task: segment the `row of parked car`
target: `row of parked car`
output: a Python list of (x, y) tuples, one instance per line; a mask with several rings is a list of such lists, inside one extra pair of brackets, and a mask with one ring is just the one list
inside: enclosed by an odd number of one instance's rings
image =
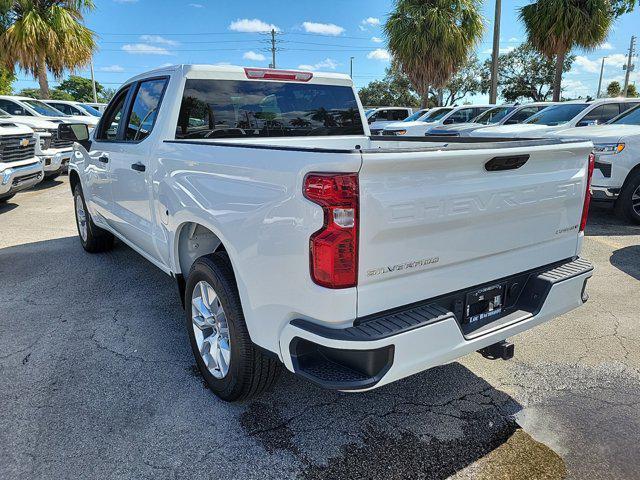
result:
[(100, 105), (69, 101), (49, 100), (43, 101), (27, 97), (13, 96), (0, 96), (0, 203), (5, 202), (11, 198), (18, 192), (32, 187), (45, 179), (55, 178), (66, 170), (72, 154), (73, 141), (58, 138), (58, 124), (63, 123), (84, 123), (92, 130), (97, 124), (101, 113), (96, 107)]
[[(371, 109), (366, 112), (372, 135), (430, 137), (434, 140), (444, 137), (505, 138), (519, 139), (572, 137), (585, 138), (593, 142), (596, 156), (595, 169), (591, 187), (594, 200), (613, 203), (618, 213), (634, 223), (640, 223), (640, 99), (609, 98), (589, 101), (581, 100), (562, 102), (540, 102), (524, 104), (490, 105), (467, 105), (416, 110), (400, 107), (386, 107)], [(397, 116), (405, 116), (404, 120), (397, 121)]]

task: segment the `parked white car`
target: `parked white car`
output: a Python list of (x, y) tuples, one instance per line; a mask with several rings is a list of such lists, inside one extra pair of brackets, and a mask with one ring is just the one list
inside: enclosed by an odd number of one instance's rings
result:
[(413, 109), (406, 107), (380, 107), (367, 111), (366, 115), (370, 128), (371, 133), (374, 135), (380, 134), (385, 127), (387, 125), (394, 122), (401, 121), (405, 119), (413, 114)]
[(436, 107), (424, 111), (420, 116), (413, 115), (400, 122), (396, 122), (388, 124), (383, 131), (375, 130), (377, 131), (371, 130), (371, 135), (405, 135), (408, 129), (416, 128), (416, 125), (422, 125), (435, 122), (442, 118), (454, 108), (452, 107)]
[(94, 108), (100, 112), (101, 113), (103, 113), (107, 105), (106, 103), (99, 103), (87, 102), (86, 105), (87, 105)]
[(515, 105), (504, 105), (496, 106), (487, 110), (471, 121), (472, 122), (451, 125), (447, 125), (431, 128), (426, 135), (441, 136), (468, 136), (472, 131), (492, 125), (509, 125), (522, 123), (527, 119), (545, 108), (554, 104), (549, 102), (534, 102), (534, 103)]
[(383, 130), (383, 135), (387, 135), (396, 136), (400, 135), (409, 136), (425, 136), (430, 129), (440, 127), (444, 125), (450, 125), (469, 122), (485, 111), (493, 107), (493, 105), (466, 105), (454, 107), (441, 107), (450, 109), (443, 116), (440, 110), (439, 115), (425, 119), (425, 121), (408, 122), (402, 125), (397, 123), (389, 125)]
[(35, 145), (36, 141), (30, 128), (24, 125), (18, 124), (0, 117), (0, 204), (6, 202), (18, 192), (32, 187), (42, 181), (44, 174), (42, 164), (35, 154)]
[(43, 102), (62, 112), (67, 115), (75, 117), (79, 116), (100, 118), (101, 112), (89, 104), (75, 101), (53, 100), (43, 100)]
[(73, 142), (69, 140), (63, 140), (58, 137), (58, 125), (63, 121), (46, 117), (20, 115), (22, 116), (10, 115), (0, 108), (0, 121), (13, 123), (29, 127), (33, 132), (36, 139), (35, 146), (35, 154), (41, 160), (44, 170), (45, 177), (51, 179), (56, 177), (65, 171), (71, 158), (72, 152)]
[(0, 108), (11, 115), (18, 116), (31, 116), (44, 118), (49, 120), (54, 119), (69, 122), (85, 123), (92, 128), (97, 124), (98, 120), (96, 117), (84, 116), (67, 115), (39, 100), (28, 97), (12, 96), (8, 96), (0, 95)]
[(618, 214), (635, 223), (640, 223), (640, 106), (636, 106), (617, 117), (608, 124), (604, 125), (567, 129), (554, 134), (558, 137), (574, 137), (586, 138), (594, 142), (594, 152), (596, 156), (592, 185), (593, 200), (614, 202)]
[(551, 106), (542, 110), (522, 123), (515, 125), (505, 125), (488, 127), (472, 131), (469, 136), (478, 137), (499, 137), (532, 138), (544, 137), (555, 132), (569, 128), (601, 124), (606, 123), (628, 109), (639, 103), (640, 99), (609, 98), (590, 101), (570, 101)]
[(60, 137), (76, 141), (70, 171), (80, 243), (88, 253), (109, 250), (116, 236), (177, 281), (186, 310), (185, 322), (196, 363), (211, 390), (224, 400), (246, 399), (271, 385), (281, 362), (289, 370), (327, 388), (351, 391), (372, 389), (479, 350), (490, 358), (510, 358), (514, 348), (504, 340), (582, 305), (592, 266), (579, 257), (588, 207), (592, 142), (568, 139), (471, 143), (454, 138), (446, 144), (413, 138), (372, 137), (352, 81), (347, 75), (225, 66), (183, 65), (155, 70), (128, 80), (114, 97), (91, 135), (84, 124), (60, 124)]

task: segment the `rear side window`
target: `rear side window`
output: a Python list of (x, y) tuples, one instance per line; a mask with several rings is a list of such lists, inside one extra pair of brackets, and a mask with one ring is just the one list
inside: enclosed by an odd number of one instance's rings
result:
[(140, 141), (147, 137), (152, 131), (167, 82), (166, 78), (143, 81), (140, 83), (134, 98), (128, 124), (125, 133), (125, 140), (130, 141)]
[(341, 86), (255, 81), (215, 80), (193, 79), (187, 80), (176, 130), (176, 139), (264, 137), (342, 135), (363, 135), (364, 131), (355, 96), (351, 87)]
[(453, 113), (446, 119), (445, 123), (449, 124), (458, 123), (465, 123), (470, 121), (477, 116), (478, 110), (474, 108), (464, 108)]
[(604, 104), (595, 108), (590, 112), (581, 120), (580, 124), (582, 124), (590, 122), (595, 121), (599, 124), (605, 123), (612, 119), (620, 113), (620, 109), (619, 104), (615, 103), (607, 103), (609, 104)]
[(517, 124), (522, 122), (539, 111), (545, 107), (538, 107), (535, 106), (531, 107), (526, 107), (514, 113), (505, 123), (508, 124)]
[(389, 119), (395, 121), (401, 121), (405, 119), (409, 114), (410, 113), (406, 110), (394, 110), (390, 111)]
[(18, 104), (10, 100), (0, 99), (0, 108), (12, 115), (32, 116), (33, 115), (24, 108)]

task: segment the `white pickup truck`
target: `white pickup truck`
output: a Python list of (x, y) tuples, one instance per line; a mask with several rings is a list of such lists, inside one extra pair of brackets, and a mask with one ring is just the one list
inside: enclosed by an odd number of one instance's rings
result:
[(44, 174), (42, 163), (35, 154), (35, 146), (36, 140), (32, 131), (29, 127), (6, 120), (0, 117), (0, 204), (4, 203), (14, 196), (17, 192), (30, 188), (43, 180)]
[(76, 141), (69, 171), (80, 239), (85, 250), (98, 253), (112, 247), (115, 236), (177, 280), (186, 310), (186, 326), (197, 365), (213, 392), (226, 401), (247, 398), (270, 386), (282, 362), (286, 368), (324, 387), (352, 391), (375, 388), (479, 350), (487, 357), (510, 358), (513, 347), (504, 340), (580, 306), (586, 299), (585, 287), (593, 267), (579, 256), (589, 203), (589, 178), (593, 167), (592, 142), (568, 139), (516, 141), (408, 138), (372, 138), (358, 97), (347, 75), (235, 67), (182, 65), (160, 69), (129, 79), (113, 98), (92, 134), (81, 124), (60, 124), (60, 137)]

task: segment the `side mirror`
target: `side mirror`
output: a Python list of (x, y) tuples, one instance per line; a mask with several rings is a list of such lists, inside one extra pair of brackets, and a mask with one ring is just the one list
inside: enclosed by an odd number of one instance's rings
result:
[(578, 123), (577, 126), (581, 127), (586, 126), (594, 126), (599, 124), (598, 120), (583, 120)]
[(62, 123), (58, 125), (58, 138), (62, 140), (69, 140), (80, 144), (87, 149), (89, 149), (90, 143), (88, 125), (81, 123)]

